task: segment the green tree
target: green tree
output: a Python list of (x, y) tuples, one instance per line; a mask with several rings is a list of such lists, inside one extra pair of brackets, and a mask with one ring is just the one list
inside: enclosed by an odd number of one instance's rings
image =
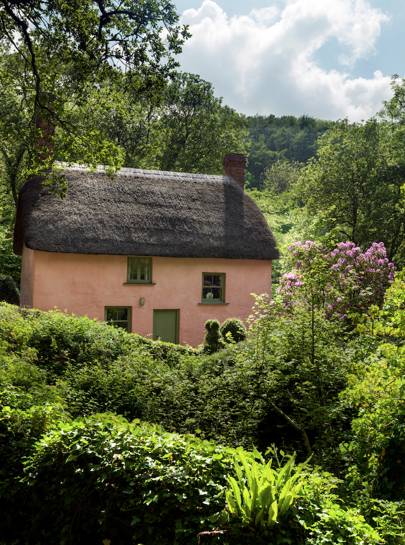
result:
[(250, 154), (248, 167), (250, 187), (262, 189), (266, 177), (266, 173), (273, 163), (282, 160), (304, 163), (315, 155), (318, 137), (331, 127), (334, 123), (304, 116), (297, 118), (293, 116), (286, 116), (278, 117), (271, 115), (266, 117), (262, 116), (247, 117), (252, 146)]
[(264, 183), (264, 189), (276, 194), (281, 194), (293, 188), (299, 177), (302, 166), (299, 162), (293, 160), (293, 162), (283, 159), (272, 164), (270, 168), (266, 172)]
[[(115, 89), (119, 84), (130, 88), (141, 97), (148, 88), (158, 86), (172, 73), (177, 64), (175, 58), (188, 34), (186, 28), (179, 25), (173, 4), (165, 0), (138, 2), (134, 0), (57, 0), (16, 2), (9, 0), (0, 0), (0, 222), (1, 272), (18, 277), (18, 261), (13, 258), (11, 250), (12, 228), (19, 189), (28, 176), (52, 168), (55, 160), (78, 161), (89, 165), (104, 164), (114, 170), (123, 163), (124, 153), (120, 146), (108, 137), (103, 128), (91, 123), (91, 117), (85, 115), (88, 111), (88, 97), (100, 97), (101, 89)], [(105, 109), (112, 109), (117, 94), (104, 92)], [(56, 175), (48, 181), (64, 181)]]
[[(149, 83), (169, 76), (176, 65), (174, 55), (180, 52), (182, 43), (188, 35), (186, 29), (178, 25), (178, 18), (173, 5), (165, 0), (156, 0), (152, 2), (138, 2), (134, 0), (77, 0), (66, 2), (61, 0), (41, 2), (37, 0), (16, 3), (8, 0), (1, 0), (0, 5), (0, 25), (2, 30), (0, 44), (3, 52), (13, 60), (19, 82), (15, 94), (8, 92), (7, 100), (16, 102), (16, 111), (25, 108), (24, 120), (28, 123), (23, 144), (20, 138), (13, 143), (14, 154), (5, 161), (9, 171), (12, 165), (16, 165), (19, 157), (25, 153), (31, 154), (31, 171), (38, 167), (52, 166), (54, 157), (64, 151), (64, 157), (70, 149), (75, 156), (81, 150), (87, 163), (103, 162), (115, 167), (123, 160), (115, 146), (108, 147), (100, 132), (91, 128), (87, 131), (76, 130), (75, 124), (69, 122), (69, 114), (72, 108), (80, 107), (94, 88), (104, 82), (121, 78), (123, 70), (127, 75), (128, 81), (141, 79)], [(57, 150), (45, 142), (55, 138), (52, 126), (57, 127), (56, 136), (64, 135), (64, 145)], [(2, 80), (1, 85), (9, 91), (11, 82)], [(20, 116), (14, 126), (22, 121)], [(84, 150), (92, 150), (90, 156)]]
[(212, 85), (193, 74), (184, 73), (176, 76), (166, 89), (160, 127), (164, 134), (161, 167), (165, 170), (176, 170), (192, 172), (223, 173), (223, 156), (228, 152), (235, 152), (246, 153), (248, 148), (246, 124), (243, 117), (227, 106), (222, 105), (221, 99), (215, 97)]
[[(137, 92), (133, 80), (129, 86), (123, 81), (113, 87), (105, 85), (102, 90), (96, 90), (88, 101), (85, 115), (80, 111), (76, 111), (77, 123), (81, 123), (83, 118), (91, 121), (92, 126), (100, 128), (110, 140), (114, 142), (125, 151), (125, 164), (132, 167), (179, 171), (213, 173), (223, 173), (223, 156), (229, 152), (237, 152), (246, 153), (248, 148), (248, 137), (245, 119), (231, 108), (223, 105), (221, 99), (215, 97), (212, 85), (195, 74), (178, 73), (168, 82), (158, 82), (145, 93)], [(115, 98), (112, 104), (111, 95)]]
[(320, 139), (317, 157), (305, 168), (297, 186), (297, 192), (305, 203), (305, 214), (316, 235), (334, 241), (350, 240), (363, 247), (375, 241), (383, 241), (387, 249), (389, 258), (401, 263), (405, 257), (403, 243), (405, 224), (403, 183), (405, 176), (405, 153), (398, 153), (397, 127), (373, 119), (363, 124), (351, 124), (346, 121), (338, 123)]

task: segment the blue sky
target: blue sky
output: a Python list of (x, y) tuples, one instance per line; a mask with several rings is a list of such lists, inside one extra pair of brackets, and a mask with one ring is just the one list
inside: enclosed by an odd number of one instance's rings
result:
[(184, 23), (189, 24), (192, 37), (186, 45), (180, 59), (183, 70), (197, 73), (214, 84), (217, 95), (222, 96), (225, 103), (245, 113), (310, 115), (330, 119), (347, 118), (357, 121), (368, 118), (380, 109), (383, 101), (390, 97), (390, 78), (394, 73), (405, 76), (405, 0), (174, 0)]

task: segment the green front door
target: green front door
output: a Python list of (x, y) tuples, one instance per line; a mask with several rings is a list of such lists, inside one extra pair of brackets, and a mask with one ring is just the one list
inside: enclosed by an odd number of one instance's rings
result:
[(177, 343), (179, 342), (179, 310), (168, 310), (153, 310), (153, 338), (168, 342)]

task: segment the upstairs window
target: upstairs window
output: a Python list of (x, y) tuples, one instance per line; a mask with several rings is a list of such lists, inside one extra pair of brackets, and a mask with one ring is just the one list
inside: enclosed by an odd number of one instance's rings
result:
[(212, 304), (225, 303), (225, 273), (203, 273), (202, 296), (202, 303), (208, 304)]
[(127, 274), (127, 279), (128, 283), (145, 284), (152, 284), (152, 257), (128, 257)]
[(131, 330), (131, 307), (105, 307), (105, 320), (107, 323), (116, 327), (122, 328), (130, 332)]

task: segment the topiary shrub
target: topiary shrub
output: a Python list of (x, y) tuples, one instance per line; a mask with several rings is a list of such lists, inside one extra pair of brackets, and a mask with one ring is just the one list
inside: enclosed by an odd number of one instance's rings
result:
[(225, 320), (221, 326), (220, 329), (221, 334), (225, 342), (230, 343), (237, 343), (242, 341), (246, 339), (246, 329), (242, 321), (236, 318), (230, 318)]
[(206, 332), (204, 340), (204, 352), (210, 354), (216, 352), (224, 347), (224, 342), (221, 335), (220, 328), (220, 324), (218, 320), (212, 319), (206, 321), (205, 326)]
[(15, 282), (13, 278), (9, 276), (0, 275), (0, 301), (4, 301), (8, 303), (18, 305), (19, 303), (19, 291)]

